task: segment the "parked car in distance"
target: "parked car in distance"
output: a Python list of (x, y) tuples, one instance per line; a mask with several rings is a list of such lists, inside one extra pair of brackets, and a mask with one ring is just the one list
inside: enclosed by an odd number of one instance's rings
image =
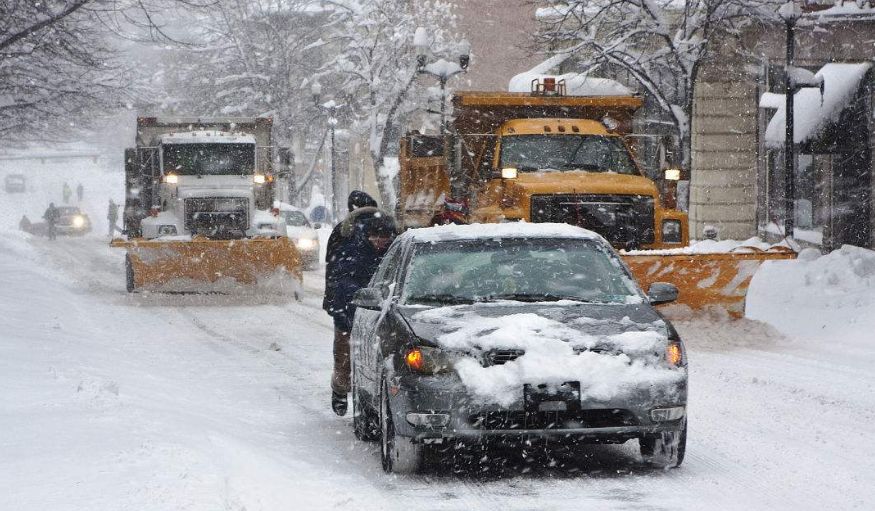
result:
[(319, 260), (320, 246), (317, 232), (311, 225), (303, 211), (284, 205), (280, 213), (286, 224), (286, 231), (287, 235), (295, 244), (303, 260), (304, 268), (308, 270), (314, 270), (319, 268)]
[(10, 174), (4, 177), (4, 188), (7, 193), (22, 193), (26, 192), (26, 177), (22, 174)]
[(83, 212), (78, 207), (72, 206), (57, 206), (60, 216), (56, 227), (58, 235), (83, 235), (91, 231), (92, 225), (89, 216)]
[(434, 444), (487, 444), (493, 440), (538, 442), (621, 443), (636, 439), (644, 460), (658, 467), (676, 467), (683, 461), (686, 441), (687, 368), (684, 345), (674, 328), (652, 306), (677, 299), (677, 289), (669, 284), (655, 283), (645, 295), (608, 242), (595, 233), (565, 224), (507, 224), (411, 228), (395, 240), (367, 288), (358, 291), (353, 301), (357, 306), (352, 334), (352, 391), (355, 435), (362, 440), (380, 440), (382, 465), (387, 472), (414, 472), (422, 466), (425, 450)]

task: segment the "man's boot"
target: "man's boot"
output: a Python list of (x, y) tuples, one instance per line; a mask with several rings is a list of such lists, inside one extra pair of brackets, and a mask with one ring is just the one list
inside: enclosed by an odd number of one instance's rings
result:
[(343, 416), (346, 414), (348, 405), (347, 400), (346, 394), (340, 394), (332, 391), (332, 397), (331, 402), (332, 408), (335, 414), (339, 416)]

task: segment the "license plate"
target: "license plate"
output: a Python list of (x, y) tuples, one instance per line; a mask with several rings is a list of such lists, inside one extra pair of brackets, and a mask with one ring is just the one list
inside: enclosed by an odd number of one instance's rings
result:
[(526, 412), (546, 412), (575, 411), (580, 410), (581, 406), (580, 397), (580, 382), (568, 382), (558, 385), (548, 385), (544, 384), (536, 385), (532, 385), (528, 384), (524, 385), (524, 403)]

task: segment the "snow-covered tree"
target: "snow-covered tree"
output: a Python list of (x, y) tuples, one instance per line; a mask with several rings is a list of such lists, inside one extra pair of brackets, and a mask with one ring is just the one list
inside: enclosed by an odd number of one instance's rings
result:
[(690, 170), (691, 126), (694, 87), (701, 64), (710, 55), (715, 39), (734, 36), (746, 24), (774, 12), (778, 0), (543, 0), (546, 6), (538, 10), (541, 29), (536, 37), (539, 44), (578, 63), (580, 72), (626, 77), (640, 85), (644, 91), (658, 106), (667, 121), (671, 123), (680, 142), (678, 159), (685, 170)]
[(454, 37), (455, 23), (451, 4), (438, 0), (371, 0), (359, 2), (351, 0), (333, 2), (339, 22), (335, 37), (342, 52), (326, 66), (325, 72), (340, 75), (342, 100), (348, 102), (356, 120), (353, 129), (367, 136), (369, 151), (377, 176), (382, 204), (388, 208), (394, 207), (396, 196), (395, 184), (396, 168), (387, 162), (388, 157), (397, 156), (397, 148), (393, 146), (399, 139), (405, 122), (413, 111), (424, 106), (427, 101), (426, 89), (431, 83), (427, 80), (418, 80), (414, 35), (418, 26), (428, 27), (428, 44), (437, 56), (455, 49)]
[(127, 96), (127, 74), (110, 40), (114, 35), (134, 39), (169, 39), (155, 17), (169, 7), (205, 5), (209, 0), (41, 0), (0, 1), (0, 139), (13, 139), (38, 136), (47, 138), (75, 120), (77, 114), (90, 109), (120, 102)]

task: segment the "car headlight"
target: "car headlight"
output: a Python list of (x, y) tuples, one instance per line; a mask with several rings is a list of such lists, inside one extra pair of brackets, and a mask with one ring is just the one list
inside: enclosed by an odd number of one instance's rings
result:
[(264, 184), (266, 180), (266, 179), (265, 175), (258, 174), (254, 174), (256, 175), (253, 175), (253, 182), (256, 184)]
[(73, 217), (72, 222), (73, 227), (78, 228), (82, 228), (85, 224), (85, 219), (82, 215), (78, 215)]
[(419, 346), (408, 349), (404, 353), (404, 361), (408, 368), (416, 372), (424, 374), (437, 374), (449, 371), (452, 365), (450, 358), (442, 349), (423, 346)]
[(666, 243), (682, 243), (681, 220), (670, 219), (672, 220), (663, 220), (662, 225), (662, 241)]
[(174, 174), (166, 174), (163, 179), (164, 182), (168, 184), (177, 184), (178, 182), (178, 176)]
[(158, 236), (169, 236), (177, 234), (177, 229), (175, 225), (160, 225), (158, 228)]
[(261, 230), (275, 230), (276, 227), (274, 223), (264, 223), (258, 225), (258, 229)]
[(309, 238), (300, 238), (296, 240), (295, 244), (298, 249), (305, 250), (313, 250), (316, 246), (316, 240)]

